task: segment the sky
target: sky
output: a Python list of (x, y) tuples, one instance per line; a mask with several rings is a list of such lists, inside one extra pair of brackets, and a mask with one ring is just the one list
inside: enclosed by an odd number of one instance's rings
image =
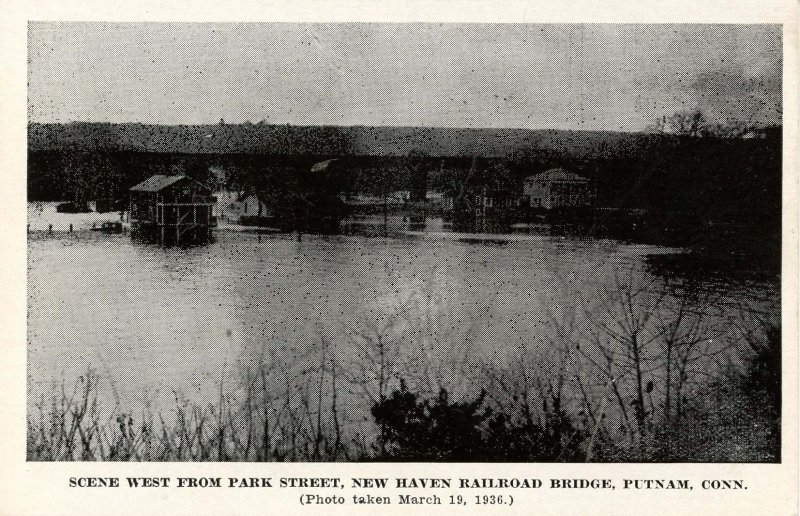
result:
[(637, 131), (677, 111), (700, 109), (711, 122), (781, 123), (782, 36), (780, 26), (772, 25), (503, 24), (269, 23), (136, 23), (30, 22), (28, 38), (28, 115), (31, 122), (127, 122), (181, 124), (260, 122), (306, 125), (376, 125)]

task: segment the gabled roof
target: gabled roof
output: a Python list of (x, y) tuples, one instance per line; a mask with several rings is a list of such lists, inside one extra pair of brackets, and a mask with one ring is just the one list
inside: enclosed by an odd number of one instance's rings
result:
[(525, 179), (526, 182), (569, 182), (584, 183), (590, 180), (573, 172), (570, 172), (562, 168), (554, 168), (541, 173), (530, 176)]
[(159, 191), (185, 178), (187, 176), (179, 175), (168, 176), (166, 175), (154, 175), (146, 180), (130, 188), (130, 191), (153, 192)]
[(266, 196), (262, 192), (254, 191), (249, 191), (242, 194), (239, 198), (239, 202), (243, 202), (250, 197), (254, 197), (261, 202), (265, 203)]
[(130, 188), (130, 191), (147, 192), (158, 192), (182, 180), (187, 179), (197, 184), (210, 191), (205, 185), (185, 175), (154, 175), (146, 180)]

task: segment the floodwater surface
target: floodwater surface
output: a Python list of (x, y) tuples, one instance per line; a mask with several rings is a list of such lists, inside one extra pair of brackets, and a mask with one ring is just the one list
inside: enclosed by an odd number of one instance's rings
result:
[(85, 231), (72, 234), (32, 235), (28, 244), (28, 343), (29, 407), (36, 405), (56, 385), (71, 385), (91, 368), (110, 382), (104, 402), (134, 411), (153, 400), (166, 404), (177, 398), (206, 402), (217, 397), (220, 383), (234, 383), (263, 365), (283, 368), (282, 382), (303, 385), (323, 346), (339, 356), (354, 406), (368, 407), (370, 393), (355, 387), (372, 383), (376, 356), (364, 348), (379, 342), (391, 347), (394, 358), (407, 354), (414, 360), (395, 360), (394, 378), (425, 377), (432, 389), (455, 382), (453, 368), (468, 360), (501, 370), (522, 347), (553, 331), (552, 323), (591, 305), (596, 291), (627, 270), (647, 277), (644, 256), (660, 249), (601, 241), (584, 241), (513, 234), (505, 239), (435, 233), (386, 238), (351, 236), (303, 236), (218, 232), (212, 244), (188, 248), (164, 247), (134, 242), (126, 235), (103, 235)]

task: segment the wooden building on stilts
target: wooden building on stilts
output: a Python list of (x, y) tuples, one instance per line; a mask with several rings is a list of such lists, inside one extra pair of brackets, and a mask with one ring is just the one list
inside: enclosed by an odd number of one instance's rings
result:
[(211, 189), (199, 182), (185, 175), (155, 175), (130, 189), (130, 220), (133, 234), (145, 239), (174, 244), (201, 243), (209, 240), (215, 222), (212, 212), (212, 208), (215, 202)]

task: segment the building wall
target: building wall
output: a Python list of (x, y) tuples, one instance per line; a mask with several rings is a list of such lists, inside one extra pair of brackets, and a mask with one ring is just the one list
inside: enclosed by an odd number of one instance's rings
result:
[(189, 180), (184, 180), (156, 192), (131, 191), (130, 219), (143, 223), (172, 224), (179, 222), (207, 224), (211, 224), (212, 216), (210, 207), (213, 203), (213, 198), (208, 190)]
[(549, 189), (547, 185), (540, 182), (526, 182), (523, 189), (523, 193), (528, 202), (528, 206), (535, 208), (544, 207), (549, 209)]
[(239, 200), (239, 196), (238, 192), (225, 190), (223, 191), (219, 191), (214, 194), (217, 200), (214, 206), (214, 215), (221, 221), (228, 221), (237, 222), (243, 208), (242, 204)]
[(130, 219), (137, 220), (156, 220), (156, 194), (152, 192), (131, 192), (130, 213)]
[(550, 185), (550, 207), (581, 207), (589, 205), (589, 190), (588, 183), (566, 182), (562, 183), (554, 183)]
[(272, 216), (271, 210), (259, 199), (254, 195), (248, 195), (242, 202), (242, 208), (239, 215), (252, 216)]
[(209, 204), (213, 203), (213, 197), (209, 191), (189, 180), (183, 180), (158, 192), (162, 202), (167, 203), (182, 203), (205, 204)]
[(523, 192), (529, 206), (533, 208), (542, 208), (549, 209), (563, 207), (581, 207), (590, 205), (590, 191), (588, 182), (563, 181), (541, 182), (535, 181), (525, 183)]

